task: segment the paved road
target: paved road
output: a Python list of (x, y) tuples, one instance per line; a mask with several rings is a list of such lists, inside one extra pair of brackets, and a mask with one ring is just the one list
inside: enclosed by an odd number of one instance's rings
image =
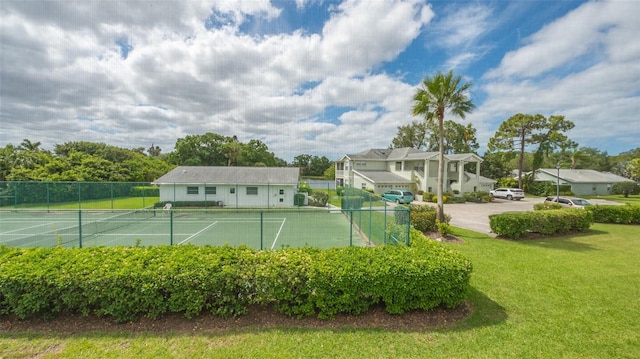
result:
[[(544, 197), (539, 198), (525, 198), (519, 201), (512, 201), (500, 199), (495, 199), (492, 203), (479, 203), (445, 204), (444, 209), (445, 213), (451, 216), (450, 224), (454, 226), (467, 229), (494, 236), (490, 229), (489, 222), (489, 215), (507, 212), (528, 211), (533, 210), (534, 204), (544, 202)], [(596, 200), (589, 200), (592, 204), (609, 205), (618, 205), (619, 203), (603, 200)], [(435, 206), (435, 203), (419, 202), (414, 202), (414, 204), (423, 204)]]
[[(534, 204), (543, 202), (545, 198), (526, 198), (519, 201), (513, 201), (498, 199), (494, 199), (494, 201), (489, 203), (471, 203), (445, 204), (444, 207), (445, 214), (450, 215), (451, 219), (450, 224), (454, 226), (471, 230), (481, 233), (492, 235), (489, 224), (489, 215), (499, 213), (519, 211), (528, 211), (533, 210)], [(435, 206), (435, 203), (423, 203), (428, 205)], [(423, 204), (419, 202), (415, 204)]]

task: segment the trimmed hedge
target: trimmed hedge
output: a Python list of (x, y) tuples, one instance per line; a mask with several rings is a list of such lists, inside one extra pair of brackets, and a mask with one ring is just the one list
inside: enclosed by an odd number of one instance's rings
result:
[(513, 212), (490, 215), (489, 218), (491, 231), (499, 236), (513, 239), (517, 239), (531, 233), (539, 233), (544, 235), (548, 235), (572, 232), (573, 231), (587, 231), (594, 221), (591, 212), (578, 209), (561, 209), (563, 210), (541, 211)]
[(595, 206), (591, 206), (585, 207), (585, 210), (591, 213), (596, 223), (607, 223), (630, 224), (640, 224), (640, 206), (627, 205), (623, 206), (603, 206), (597, 205)]
[(134, 321), (141, 316), (154, 318), (169, 312), (183, 313), (188, 318), (206, 312), (225, 317), (246, 314), (249, 305), (267, 305), (289, 315), (330, 318), (339, 313), (358, 314), (381, 302), (388, 312), (397, 314), (416, 309), (428, 310), (438, 306), (455, 307), (466, 297), (472, 267), (469, 260), (453, 250), (433, 241), (421, 239), (419, 233), (412, 231), (414, 246), (386, 246), (371, 248), (352, 247), (324, 250), (309, 248), (286, 249), (266, 252), (240, 247), (159, 246), (155, 247), (95, 247), (80, 249), (50, 248), (33, 248), (25, 249), (0, 247), (0, 314), (14, 314), (21, 318), (37, 316), (52, 318), (61, 313), (78, 313), (112, 317), (118, 322)]
[[(439, 230), (438, 229), (436, 221), (437, 215), (437, 211), (436, 207), (431, 206), (427, 205), (411, 205), (411, 223), (414, 228), (423, 233), (435, 232)], [(445, 213), (445, 222), (448, 223), (450, 222), (451, 216)]]

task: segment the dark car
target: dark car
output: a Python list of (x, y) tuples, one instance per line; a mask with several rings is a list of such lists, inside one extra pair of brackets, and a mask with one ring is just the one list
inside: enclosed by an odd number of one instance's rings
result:
[(412, 192), (404, 190), (390, 190), (383, 193), (382, 196), (383, 199), (394, 202), (400, 204), (407, 204), (411, 203), (414, 199)]

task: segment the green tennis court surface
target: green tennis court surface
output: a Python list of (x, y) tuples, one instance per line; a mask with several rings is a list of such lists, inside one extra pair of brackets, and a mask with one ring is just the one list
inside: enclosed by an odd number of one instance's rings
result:
[(393, 211), (357, 213), (322, 209), (305, 209), (252, 211), (230, 210), (175, 210), (167, 211), (150, 209), (133, 211), (0, 211), (0, 245), (20, 247), (51, 247), (55, 246), (74, 247), (100, 246), (207, 245), (244, 245), (257, 249), (271, 250), (286, 247), (301, 247), (305, 246), (322, 248), (369, 245), (376, 236), (375, 242), (383, 242), (386, 237), (386, 224), (394, 222)]

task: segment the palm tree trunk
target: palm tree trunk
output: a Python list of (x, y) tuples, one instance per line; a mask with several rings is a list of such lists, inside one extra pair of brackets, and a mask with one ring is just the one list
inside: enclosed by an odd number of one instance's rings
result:
[(440, 222), (444, 222), (444, 206), (443, 202), (444, 182), (444, 146), (443, 123), (443, 116), (438, 115), (439, 137), (439, 156), (438, 173), (437, 196), (437, 218)]

